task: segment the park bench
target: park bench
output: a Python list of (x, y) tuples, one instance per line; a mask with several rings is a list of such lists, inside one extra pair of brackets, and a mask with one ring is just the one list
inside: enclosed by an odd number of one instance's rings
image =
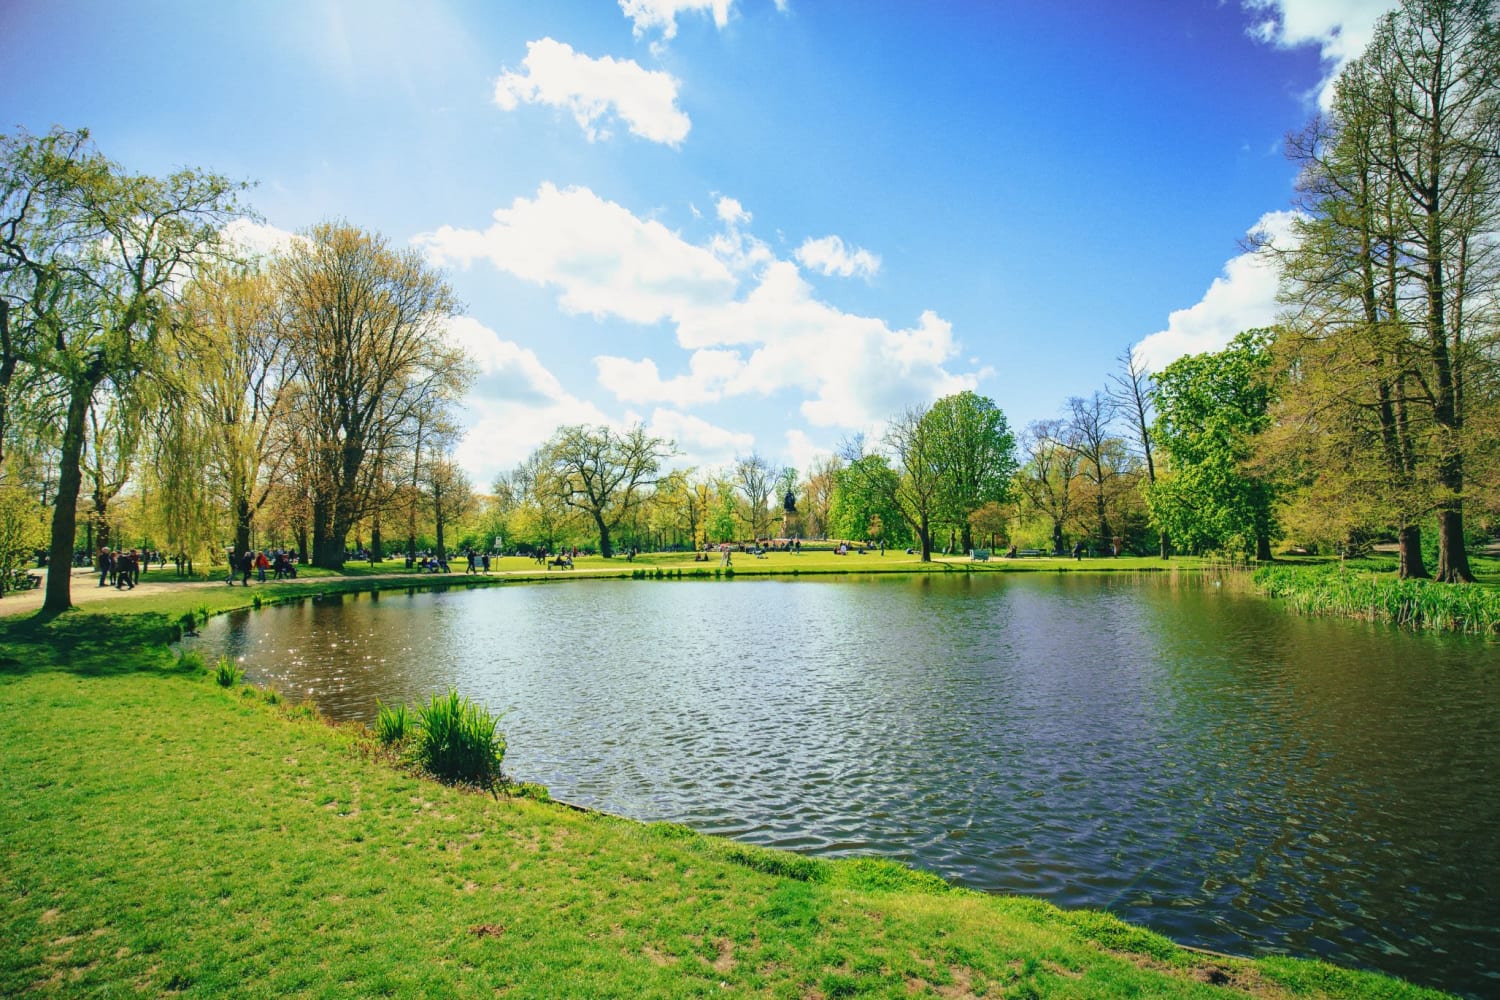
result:
[(971, 559), (974, 561), (980, 561), (982, 562), (989, 561), (991, 554), (991, 550), (987, 549), (974, 549), (971, 553)]
[(1045, 555), (1044, 551), (1039, 549), (1021, 549), (1016, 551), (1015, 555), (1018, 557), (1040, 557)]

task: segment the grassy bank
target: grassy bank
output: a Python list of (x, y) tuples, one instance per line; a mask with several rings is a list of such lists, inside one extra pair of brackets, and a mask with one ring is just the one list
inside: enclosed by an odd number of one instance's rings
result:
[(1500, 588), (1492, 584), (1450, 585), (1427, 581), (1397, 579), (1393, 569), (1329, 565), (1286, 565), (1262, 567), (1252, 575), (1256, 587), (1269, 596), (1283, 600), (1292, 610), (1309, 615), (1334, 615), (1387, 623), (1414, 629), (1500, 636)]
[[(523, 997), (688, 996), (1258, 996), (1429, 997), (1439, 995), (1382, 978), (1282, 958), (1253, 962), (1203, 955), (1095, 912), (1065, 912), (1039, 902), (957, 891), (932, 877), (881, 861), (827, 862), (526, 800), (457, 791), (391, 765), (361, 730), (328, 726), (311, 711), (250, 688), (221, 688), (200, 671), (180, 668), (162, 643), (173, 631), (174, 604), (132, 614), (73, 612), (47, 624), (19, 618), (0, 622), (0, 795), (0, 994), (424, 996), (507, 993)], [(215, 604), (256, 594), (215, 589)]]

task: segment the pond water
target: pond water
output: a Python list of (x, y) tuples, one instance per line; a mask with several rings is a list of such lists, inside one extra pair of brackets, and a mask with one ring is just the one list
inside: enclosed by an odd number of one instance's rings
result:
[(1104, 909), (1190, 944), (1238, 954), (1290, 953), (1383, 971), (1475, 996), (1500, 996), (1500, 643), (1416, 635), (1354, 622), (1297, 618), (1267, 601), (1195, 576), (956, 575), (826, 581), (602, 581), (322, 599), (216, 618), (198, 641), (210, 658), (223, 650), (244, 661), (248, 678), (312, 700), (334, 717), (373, 720), (376, 701), (417, 703), (450, 686), (504, 714), (508, 773), (548, 785), (557, 798), (645, 820), (676, 820), (702, 831), (819, 855), (881, 854), (970, 886)]

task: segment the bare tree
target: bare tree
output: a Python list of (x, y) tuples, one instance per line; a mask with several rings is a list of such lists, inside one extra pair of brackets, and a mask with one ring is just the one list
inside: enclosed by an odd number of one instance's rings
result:
[[(1116, 358), (1120, 368), (1110, 375), (1111, 386), (1107, 391), (1115, 407), (1126, 414), (1137, 444), (1144, 458), (1149, 486), (1157, 483), (1150, 426), (1154, 418), (1151, 393), (1151, 375), (1144, 363), (1131, 348), (1127, 348)], [(1159, 529), (1160, 557), (1165, 560), (1170, 557), (1170, 539), (1165, 529)]]
[(1107, 498), (1117, 471), (1109, 453), (1114, 440), (1110, 426), (1116, 414), (1115, 404), (1107, 394), (1096, 391), (1089, 397), (1071, 397), (1067, 402), (1067, 428), (1059, 443), (1074, 453), (1079, 461), (1079, 474), (1091, 485), (1095, 505), (1097, 536), (1101, 547), (1112, 547), (1113, 532), (1109, 523)]
[(734, 484), (746, 500), (750, 515), (752, 534), (759, 539), (767, 536), (769, 524), (769, 498), (776, 485), (779, 473), (758, 453), (752, 452), (748, 457), (737, 457), (734, 472)]
[(380, 457), (396, 451), (422, 413), (439, 409), (464, 388), (471, 373), (466, 359), (442, 338), (442, 322), (459, 308), (449, 288), (415, 252), (392, 250), (382, 238), (342, 223), (318, 225), (289, 252), (281, 267), (280, 278), (290, 313), (291, 355), (301, 374), (296, 414), (304, 429), (310, 462), (314, 564), (335, 569), (342, 567), (348, 531), (379, 504), (382, 482)]
[(1035, 421), (1027, 427), (1021, 438), (1022, 465), (1016, 479), (1017, 487), (1032, 509), (1046, 517), (1050, 522), (1054, 553), (1064, 552), (1064, 530), (1073, 513), (1074, 486), (1079, 460), (1077, 451), (1068, 444), (1069, 426), (1062, 420)]
[(612, 557), (611, 532), (625, 520), (644, 499), (647, 489), (656, 483), (662, 462), (676, 450), (670, 441), (647, 434), (642, 424), (638, 424), (622, 434), (604, 426), (578, 425), (560, 428), (546, 448), (554, 475), (553, 485), (563, 503), (587, 516), (593, 522), (599, 536), (601, 556)]
[(883, 441), (894, 459), (899, 478), (895, 493), (896, 504), (918, 538), (921, 562), (931, 562), (933, 522), (941, 507), (944, 484), (942, 457), (942, 437), (934, 421), (929, 419), (930, 409), (923, 404), (908, 408), (890, 421)]

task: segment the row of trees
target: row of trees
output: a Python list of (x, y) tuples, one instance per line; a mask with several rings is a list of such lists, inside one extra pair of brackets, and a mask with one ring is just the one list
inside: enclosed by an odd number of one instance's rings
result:
[[(25, 486), (51, 508), (49, 555), (52, 566), (69, 566), (78, 543), (78, 512), (84, 510), (87, 549), (109, 544), (110, 506), (132, 482), (144, 502), (144, 529), (160, 547), (190, 553), (216, 550), (226, 536), (243, 552), (255, 519), (269, 517), (319, 566), (341, 567), (351, 529), (373, 516), (377, 546), (381, 512), (416, 505), (414, 493), (460, 493), (440, 450), (454, 436), (447, 410), (467, 384), (469, 362), (443, 339), (444, 322), (459, 308), (448, 286), (415, 255), (344, 223), (320, 224), (270, 259), (237, 259), (221, 238), (226, 223), (242, 214), (238, 185), (209, 172), (183, 171), (164, 179), (130, 174), (98, 152), (85, 133), (58, 129), (41, 138), (19, 133), (0, 142), (0, 478)], [(70, 605), (69, 574), (51, 573), (44, 608), (53, 613)]]
[[(132, 537), (188, 555), (286, 544), (317, 565), (340, 568), (352, 542), (379, 555), (393, 532), (406, 543), (518, 547), (687, 545), (773, 535), (864, 539), (931, 552), (1018, 540), (1059, 550), (1084, 539), (1105, 550), (1235, 551), (1266, 559), (1277, 537), (1356, 545), (1388, 533), (1400, 541), (1402, 575), (1427, 575), (1421, 527), (1436, 524), (1436, 577), (1468, 581), (1465, 512), (1493, 513), (1500, 415), (1496, 288), (1500, 288), (1500, 39), (1489, 0), (1408, 0), (1381, 21), (1369, 49), (1342, 73), (1331, 112), (1313, 122), (1289, 147), (1302, 169), (1295, 241), (1262, 244), (1281, 263), (1286, 316), (1274, 329), (1246, 331), (1222, 351), (1181, 359), (1151, 374), (1127, 351), (1105, 387), (1068, 400), (1061, 414), (1013, 434), (995, 401), (967, 391), (892, 416), (879, 442), (855, 436), (802, 475), (751, 453), (724, 470), (670, 469), (675, 446), (641, 428), (563, 427), (481, 499), (451, 457), (457, 434), (452, 408), (472, 377), (469, 361), (444, 338), (447, 320), (461, 309), (448, 286), (417, 256), (342, 221), (315, 226), (277, 254), (248, 257), (223, 242), (224, 225), (243, 214), (239, 183), (190, 169), (162, 178), (131, 174), (95, 150), (85, 131), (0, 137), (0, 482), (5, 538), (30, 538), (24, 523), (48, 510), (47, 546), (54, 566), (117, 540), (110, 533), (128, 512)], [(69, 605), (68, 574), (48, 574), (47, 610)]]

